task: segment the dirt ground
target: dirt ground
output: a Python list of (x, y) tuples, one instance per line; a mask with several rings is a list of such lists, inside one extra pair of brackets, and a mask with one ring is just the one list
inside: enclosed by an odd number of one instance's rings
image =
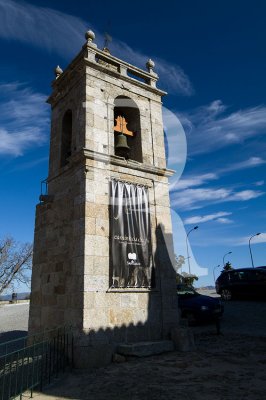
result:
[(138, 359), (132, 359), (124, 363), (116, 364), (90, 372), (83, 372), (75, 371), (52, 385), (42, 394), (34, 394), (35, 400), (75, 399), (84, 400), (163, 400), (173, 399), (192, 400), (262, 400), (266, 398), (266, 302), (232, 302), (225, 304), (225, 314), (221, 325), (222, 335), (216, 335), (215, 327), (211, 325), (192, 328), (195, 335), (196, 351), (183, 353), (175, 352)]

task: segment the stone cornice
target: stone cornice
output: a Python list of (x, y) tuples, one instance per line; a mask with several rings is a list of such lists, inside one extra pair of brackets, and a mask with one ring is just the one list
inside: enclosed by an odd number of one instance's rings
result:
[[(147, 72), (124, 61), (92, 46), (84, 45), (83, 48), (68, 66), (52, 83), (53, 92), (46, 101), (52, 105), (53, 105), (57, 102), (59, 94), (64, 86), (71, 81), (73, 72), (81, 73), (86, 65), (122, 81), (126, 82), (146, 90), (161, 97), (167, 94), (166, 92), (156, 88), (156, 81), (158, 80), (158, 76), (153, 72)], [(128, 75), (129, 73), (137, 78), (144, 80), (143, 82)], [(109, 68), (110, 65), (115, 68)]]
[(78, 165), (82, 166), (82, 162), (85, 166), (86, 159), (92, 160), (106, 164), (122, 167), (130, 170), (134, 170), (142, 172), (153, 175), (171, 177), (176, 171), (164, 168), (160, 168), (155, 166), (137, 162), (132, 160), (127, 160), (121, 157), (113, 155), (109, 155), (97, 152), (85, 148), (73, 155), (69, 159), (69, 163), (60, 170), (56, 176), (50, 176), (46, 179), (48, 183), (52, 181), (61, 175), (65, 173), (70, 172), (71, 168)]
[(108, 155), (100, 153), (84, 148), (83, 151), (83, 155), (86, 158), (112, 165), (114, 165), (122, 167), (140, 171), (151, 174), (156, 175), (169, 177), (173, 175), (176, 171), (170, 169), (160, 168), (152, 165), (141, 163), (131, 160), (126, 160), (125, 158), (113, 155)]

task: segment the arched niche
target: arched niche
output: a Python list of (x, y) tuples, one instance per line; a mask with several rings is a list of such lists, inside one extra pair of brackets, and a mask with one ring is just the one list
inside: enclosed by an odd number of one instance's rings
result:
[(62, 121), (61, 143), (61, 167), (65, 166), (68, 162), (68, 158), (71, 156), (72, 144), (72, 112), (71, 110), (67, 110), (64, 115)]
[[(139, 162), (143, 162), (142, 151), (141, 134), (140, 117), (140, 113), (138, 108), (135, 102), (131, 98), (124, 96), (118, 96), (114, 102), (114, 127), (117, 123), (117, 118), (120, 116), (124, 118), (127, 124), (126, 126), (127, 130), (133, 133), (133, 136), (125, 135), (126, 137), (127, 143), (130, 148), (128, 158)], [(115, 137), (115, 155), (119, 155), (116, 148), (119, 133), (115, 131), (114, 133)]]

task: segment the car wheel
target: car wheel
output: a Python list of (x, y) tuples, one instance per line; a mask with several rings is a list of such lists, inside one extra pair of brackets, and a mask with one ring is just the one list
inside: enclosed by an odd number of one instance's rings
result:
[(232, 299), (232, 294), (231, 290), (227, 289), (223, 289), (221, 292), (221, 296), (223, 300), (228, 301)]

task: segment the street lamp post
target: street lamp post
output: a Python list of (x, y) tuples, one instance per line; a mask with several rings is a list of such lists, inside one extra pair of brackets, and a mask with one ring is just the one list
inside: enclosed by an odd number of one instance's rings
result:
[(253, 257), (252, 254), (251, 247), (250, 243), (252, 238), (261, 234), (262, 233), (256, 233), (256, 234), (250, 237), (249, 242), (249, 248), (251, 259), (253, 269), (254, 267)]
[(215, 284), (215, 280), (216, 282), (215, 275), (215, 269), (220, 267), (220, 264), (216, 266), (213, 268), (213, 272), (214, 286)]
[(223, 268), (225, 265), (225, 261), (224, 260), (226, 255), (231, 254), (233, 253), (231, 251), (227, 253), (223, 256)]
[(188, 237), (190, 233), (194, 230), (198, 229), (198, 226), (193, 227), (187, 234), (186, 237), (187, 256), (189, 269), (189, 274), (191, 273), (190, 266), (190, 259), (188, 247)]

